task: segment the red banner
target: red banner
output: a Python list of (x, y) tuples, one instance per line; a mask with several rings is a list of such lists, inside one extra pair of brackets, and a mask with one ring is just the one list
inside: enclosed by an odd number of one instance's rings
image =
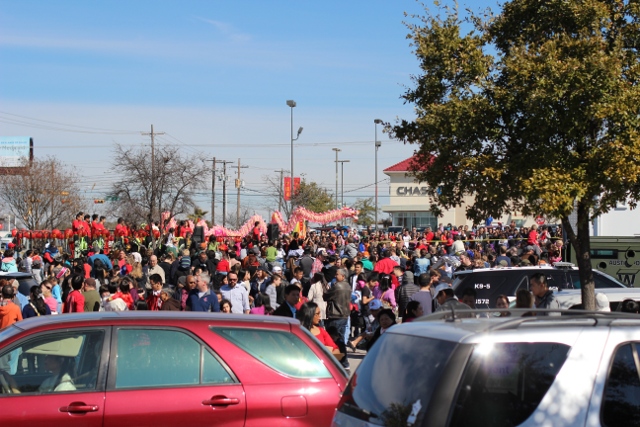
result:
[[(287, 201), (291, 200), (291, 181), (290, 177), (284, 177), (284, 190), (283, 188), (284, 194), (284, 200)], [(299, 191), (300, 183), (300, 178), (295, 176), (294, 181), (294, 194), (298, 192)]]

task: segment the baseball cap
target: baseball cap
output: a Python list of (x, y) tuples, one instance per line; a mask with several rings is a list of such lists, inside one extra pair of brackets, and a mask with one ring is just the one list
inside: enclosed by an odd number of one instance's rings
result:
[(382, 308), (382, 304), (380, 300), (378, 299), (373, 299), (369, 304), (369, 309), (372, 310), (378, 310)]
[(271, 273), (266, 267), (262, 266), (261, 266), (257, 269), (260, 271), (266, 272), (266, 273), (270, 275)]
[(447, 289), (451, 289), (451, 287), (449, 284), (445, 283), (441, 283), (437, 285), (435, 289), (436, 295), (437, 295), (442, 291)]
[(272, 267), (272, 272), (275, 273), (281, 273), (282, 271), (282, 267), (276, 265)]

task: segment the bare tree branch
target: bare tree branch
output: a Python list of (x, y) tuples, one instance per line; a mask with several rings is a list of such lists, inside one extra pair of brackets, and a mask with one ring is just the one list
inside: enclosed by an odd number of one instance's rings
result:
[(41, 160), (35, 160), (30, 163), (25, 160), (25, 175), (6, 175), (0, 182), (0, 197), (4, 202), (10, 213), (18, 218), (26, 228), (34, 230), (43, 229), (66, 228), (70, 225), (70, 219), (81, 209), (85, 202), (80, 195), (79, 179), (73, 170), (56, 158), (48, 157)]

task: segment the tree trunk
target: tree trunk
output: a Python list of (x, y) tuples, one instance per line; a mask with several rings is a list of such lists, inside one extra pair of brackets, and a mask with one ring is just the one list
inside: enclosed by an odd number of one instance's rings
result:
[(579, 201), (577, 209), (578, 216), (577, 227), (577, 236), (570, 223), (568, 217), (563, 217), (562, 220), (563, 227), (576, 253), (576, 262), (579, 269), (579, 275), (581, 286), (582, 304), (584, 310), (592, 311), (596, 311), (595, 296), (595, 286), (590, 258), (589, 212), (589, 208)]

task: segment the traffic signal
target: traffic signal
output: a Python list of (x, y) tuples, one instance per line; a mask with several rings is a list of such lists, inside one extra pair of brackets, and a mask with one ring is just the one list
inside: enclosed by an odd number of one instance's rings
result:
[(100, 204), (104, 203), (104, 199), (94, 199), (94, 203), (96, 204)]

